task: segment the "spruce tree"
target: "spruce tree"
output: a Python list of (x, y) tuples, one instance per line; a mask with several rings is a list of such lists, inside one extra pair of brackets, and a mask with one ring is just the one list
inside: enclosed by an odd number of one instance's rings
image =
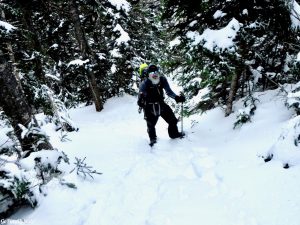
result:
[[(205, 1), (163, 0), (164, 10), (163, 18), (165, 22), (173, 25), (170, 30), (180, 43), (170, 50), (175, 53), (168, 63), (174, 70), (180, 71), (178, 78), (185, 86), (185, 91), (190, 98), (196, 95), (201, 96), (202, 100), (191, 104), (189, 109), (190, 113), (208, 109), (217, 105), (226, 105), (226, 116), (232, 112), (232, 101), (244, 96), (255, 90), (274, 88), (274, 84), (287, 81), (287, 63), (287, 57), (296, 53), (291, 46), (296, 43), (297, 31), (291, 28), (289, 1), (278, 0), (274, 1), (230, 1), (225, 2), (213, 1), (209, 2)], [(209, 50), (205, 45), (205, 41), (194, 44), (193, 35), (201, 35), (206, 29), (217, 30), (224, 28), (233, 20), (237, 21), (236, 26), (236, 35), (231, 49), (224, 49), (216, 47)]]

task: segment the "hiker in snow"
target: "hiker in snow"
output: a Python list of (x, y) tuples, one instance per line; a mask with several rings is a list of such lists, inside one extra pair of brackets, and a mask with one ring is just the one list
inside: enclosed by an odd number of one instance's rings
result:
[(147, 123), (147, 129), (150, 140), (150, 144), (151, 146), (155, 144), (157, 140), (155, 126), (160, 115), (168, 124), (168, 131), (169, 137), (173, 139), (176, 138), (182, 137), (185, 135), (178, 131), (177, 123), (178, 121), (174, 114), (172, 110), (164, 101), (164, 89), (169, 97), (173, 98), (177, 103), (186, 101), (184, 95), (177, 95), (172, 91), (166, 78), (160, 75), (159, 71), (157, 66), (152, 64), (147, 67), (146, 72), (147, 76), (140, 85), (138, 99), (138, 106), (144, 109), (145, 119)]

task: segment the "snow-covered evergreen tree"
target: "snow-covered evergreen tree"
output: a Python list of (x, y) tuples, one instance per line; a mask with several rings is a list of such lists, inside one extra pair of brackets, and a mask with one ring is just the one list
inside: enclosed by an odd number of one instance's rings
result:
[[(198, 96), (197, 101), (190, 105), (189, 112), (195, 112), (211, 108), (217, 105), (227, 105), (226, 115), (230, 114), (233, 100), (246, 95), (252, 91), (272, 88), (276, 87), (276, 83), (288, 82), (291, 77), (288, 65), (297, 53), (293, 47), (297, 41), (297, 30), (293, 29), (290, 17), (291, 13), (290, 2), (281, 0), (271, 1), (248, 1), (244, 2), (236, 1), (219, 2), (219, 1), (206, 2), (168, 0), (164, 2), (164, 13), (163, 17), (167, 23), (173, 24), (173, 40), (169, 52), (175, 53), (169, 62), (173, 70), (177, 72), (178, 78), (185, 87), (185, 91), (190, 98)], [(223, 36), (224, 32), (231, 36)], [(172, 18), (172, 22), (167, 21)]]

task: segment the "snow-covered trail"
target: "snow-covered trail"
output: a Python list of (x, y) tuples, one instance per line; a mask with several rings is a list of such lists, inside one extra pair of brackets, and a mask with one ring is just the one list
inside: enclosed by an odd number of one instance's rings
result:
[(129, 96), (124, 97), (111, 99), (106, 103), (103, 112), (97, 114), (92, 106), (74, 110), (70, 115), (80, 128), (79, 132), (68, 134), (69, 142), (60, 142), (57, 134), (51, 136), (54, 145), (68, 154), (69, 158), (73, 161), (74, 157), (86, 158), (87, 164), (103, 174), (92, 179), (83, 180), (74, 173), (65, 175), (65, 181), (74, 183), (79, 188), (75, 190), (61, 185), (56, 178), (47, 185), (48, 196), (41, 198), (40, 206), (33, 211), (21, 211), (12, 218), (22, 218), (34, 225), (151, 225), (196, 225), (200, 224), (211, 225), (299, 225), (300, 197), (299, 186), (295, 186), (295, 179), (300, 179), (300, 168), (295, 168), (285, 171), (280, 163), (272, 162), (265, 164), (258, 154), (266, 149), (278, 135), (280, 131), (278, 124), (284, 122), (290, 115), (282, 109), (275, 118), (266, 119), (266, 115), (272, 107), (267, 107), (268, 99), (258, 112), (256, 125), (249, 125), (240, 130), (232, 130), (234, 116), (224, 119), (223, 111), (216, 109), (198, 118), (198, 123), (191, 127), (191, 119), (185, 121), (185, 130), (189, 133), (186, 138), (179, 140), (169, 140), (167, 133), (167, 125), (161, 118), (157, 126), (158, 142), (152, 150), (148, 145), (148, 139), (143, 115), (137, 113), (136, 98)]

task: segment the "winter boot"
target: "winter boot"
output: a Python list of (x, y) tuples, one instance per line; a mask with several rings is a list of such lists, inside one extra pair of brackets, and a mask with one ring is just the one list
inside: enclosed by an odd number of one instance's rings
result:
[(152, 147), (156, 142), (157, 144), (157, 139), (155, 138), (151, 139), (150, 138), (150, 143), (148, 144)]
[(184, 132), (178, 132), (178, 134), (177, 135), (173, 137), (173, 139), (178, 138), (182, 138), (186, 135), (185, 134)]

